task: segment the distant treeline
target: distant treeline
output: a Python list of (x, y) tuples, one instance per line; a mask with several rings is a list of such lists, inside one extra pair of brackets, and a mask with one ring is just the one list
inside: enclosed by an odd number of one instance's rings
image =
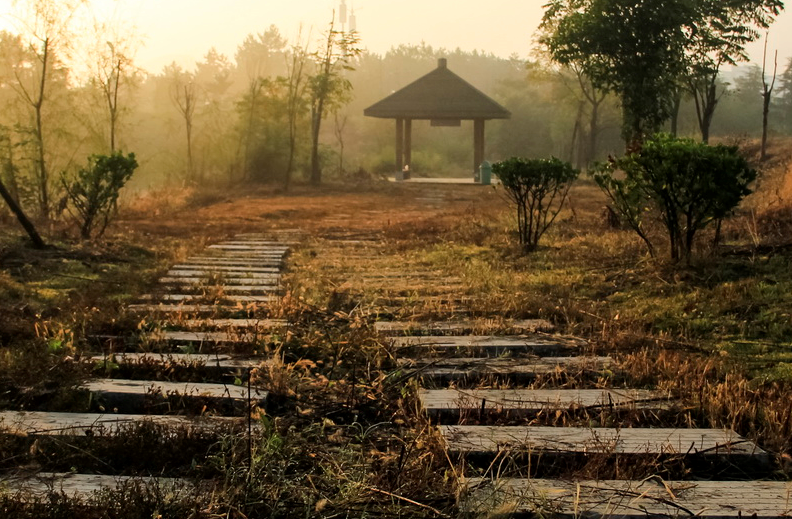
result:
[[(0, 31), (0, 155), (2, 179), (19, 201), (34, 212), (41, 204), (39, 192), (46, 183), (53, 193), (48, 205), (57, 210), (60, 174), (78, 168), (89, 155), (116, 149), (135, 152), (141, 167), (132, 183), (141, 189), (168, 184), (283, 181), (290, 163), (290, 149), (294, 150), (291, 167), (297, 180), (306, 178), (310, 171), (311, 105), (304, 92), (291, 85), (299, 56), (307, 79), (316, 68), (321, 42), (288, 42), (274, 26), (264, 32), (246, 37), (233, 57), (210, 50), (200, 62), (187, 66), (172, 64), (155, 74), (136, 68), (130, 53), (122, 54), (122, 40), (94, 54), (95, 68), (88, 65), (69, 71), (65, 51), (50, 49), (46, 82), (41, 81), (42, 40), (33, 46), (28, 38)], [(585, 84), (573, 71), (560, 69), (544, 62), (498, 57), (491, 54), (432, 48), (426, 45), (401, 45), (382, 55), (364, 51), (354, 56), (341, 74), (351, 85), (351, 95), (339, 96), (330, 106), (321, 130), (320, 158), (325, 178), (390, 174), (394, 167), (394, 121), (364, 118), (363, 109), (432, 70), (441, 56), (447, 58), (449, 68), (512, 111), (512, 119), (492, 122), (487, 129), (487, 159), (496, 160), (511, 156), (544, 157), (554, 155), (584, 168), (587, 163), (623, 151), (620, 107), (611, 95), (596, 100), (596, 115)], [(722, 80), (721, 95), (711, 132), (714, 137), (757, 136), (762, 128), (762, 68), (756, 64), (741, 67), (731, 81)], [(467, 175), (472, 158), (472, 122), (457, 128), (432, 128), (427, 121), (415, 123), (412, 171), (419, 175)], [(792, 134), (792, 61), (781, 65), (769, 119), (775, 133)], [(682, 98), (676, 128), (678, 134), (696, 137), (698, 130), (693, 100)], [(49, 169), (41, 179), (44, 162)]]

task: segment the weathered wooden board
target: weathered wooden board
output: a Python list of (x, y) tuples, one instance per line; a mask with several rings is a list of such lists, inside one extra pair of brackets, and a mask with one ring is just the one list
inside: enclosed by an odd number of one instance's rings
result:
[(216, 279), (205, 277), (198, 277), (181, 276), (177, 277), (163, 277), (158, 280), (160, 284), (170, 285), (174, 284), (189, 285), (199, 285), (207, 287), (237, 286), (246, 285), (266, 286), (273, 287), (281, 286), (278, 279), (239, 277), (230, 277), (232, 278), (223, 277)]
[[(211, 400), (247, 402), (248, 398), (247, 387), (221, 384), (201, 383), (188, 383), (156, 381), (109, 379), (101, 379), (87, 382), (81, 387), (99, 396), (116, 401), (124, 401), (129, 400), (135, 403), (149, 395), (176, 396), (191, 398), (191, 397)], [(266, 400), (268, 392), (252, 387), (251, 398), (253, 402), (260, 403)]]
[(512, 320), (500, 322), (496, 321), (454, 321), (432, 322), (397, 321), (380, 321), (375, 323), (376, 332), (386, 335), (431, 335), (439, 333), (469, 333), (475, 330), (483, 330), (496, 329), (519, 333), (542, 331), (549, 331), (553, 330), (553, 325), (544, 319), (527, 319), (525, 320)]
[(213, 256), (193, 256), (187, 258), (185, 262), (204, 265), (238, 266), (241, 267), (257, 267), (269, 269), (269, 271), (280, 271), (283, 266), (283, 261), (279, 259), (253, 259), (233, 258)]
[[(269, 295), (243, 295), (223, 294), (222, 296), (218, 296), (217, 301), (225, 303), (268, 303), (279, 300), (279, 296)], [(207, 298), (199, 294), (168, 294), (148, 294), (138, 297), (142, 301), (182, 302), (199, 301)]]
[(98, 363), (117, 364), (135, 364), (142, 365), (149, 364), (193, 366), (224, 372), (240, 371), (248, 371), (268, 362), (265, 357), (241, 357), (225, 354), (189, 354), (167, 353), (113, 353), (108, 355), (101, 355), (91, 356), (92, 360)]
[(717, 429), (609, 428), (549, 427), (515, 426), (475, 426), (445, 425), (439, 426), (449, 451), (455, 454), (489, 455), (504, 450), (539, 453), (570, 453), (591, 454), (595, 453), (618, 454), (682, 454), (697, 454), (709, 456), (745, 456), (767, 462), (768, 454), (750, 441), (729, 430)]
[(126, 307), (128, 311), (135, 313), (177, 314), (210, 314), (246, 311), (251, 310), (254, 305), (212, 305), (190, 304), (133, 304)]
[(152, 423), (169, 427), (193, 429), (204, 431), (220, 430), (242, 425), (244, 419), (229, 417), (191, 417), (172, 415), (110, 414), (85, 413), (31, 412), (5, 411), (0, 413), (0, 433), (27, 436), (112, 436), (123, 431), (126, 427), (146, 423)]
[(290, 325), (289, 321), (281, 319), (213, 319), (190, 319), (184, 320), (181, 324), (187, 328), (196, 329), (245, 329), (252, 332), (270, 331), (277, 330), (288, 327)]
[[(173, 277), (204, 278), (217, 277), (221, 272), (210, 269), (204, 269), (202, 268), (189, 270), (185, 269), (172, 269), (167, 272), (165, 277)], [(222, 279), (249, 279), (276, 280), (282, 279), (280, 275), (266, 272), (255, 272), (250, 271), (246, 272), (222, 272)]]
[(234, 283), (223, 282), (221, 285), (208, 285), (202, 284), (202, 280), (198, 278), (164, 278), (160, 280), (160, 284), (165, 285), (169, 285), (170, 290), (177, 289), (181, 292), (189, 292), (199, 294), (206, 290), (210, 290), (214, 287), (221, 289), (223, 294), (258, 294), (275, 293), (282, 289), (282, 285), (265, 283), (257, 284), (242, 284), (249, 283), (244, 280), (238, 280)]
[(255, 259), (273, 259), (284, 260), (287, 255), (280, 253), (272, 253), (263, 251), (241, 250), (228, 251), (226, 250), (216, 250), (212, 257), (224, 259), (244, 259), (248, 260)]
[[(144, 335), (140, 339), (151, 342), (157, 342), (161, 341), (178, 343), (191, 342), (232, 343), (248, 343), (256, 341), (259, 337), (256, 333), (242, 333), (230, 331), (223, 331), (196, 332), (188, 331), (162, 331)], [(209, 323), (208, 327), (212, 325), (213, 320), (201, 321), (197, 321), (204, 324)]]
[(586, 343), (577, 339), (538, 334), (536, 335), (502, 336), (476, 335), (460, 336), (415, 336), (393, 337), (389, 339), (392, 345), (399, 350), (401, 354), (413, 352), (417, 355), (425, 356), (432, 353), (446, 355), (451, 354), (485, 356), (497, 356), (505, 354), (533, 354), (545, 356), (550, 355), (567, 355)]
[(606, 518), (633, 519), (689, 517), (700, 517), (710, 519), (734, 519), (738, 517), (764, 519), (792, 517), (792, 483), (775, 481), (663, 481), (654, 478), (642, 481), (607, 480), (601, 481), (568, 481), (533, 479), (505, 479), (491, 480), (476, 478), (463, 482), (461, 507), (467, 514), (484, 514), (492, 519), (548, 517), (569, 519), (602, 517)]
[(433, 390), (421, 389), (419, 395), (423, 408), (432, 415), (445, 411), (471, 411), (480, 410), (497, 411), (501, 410), (510, 411), (536, 412), (544, 410), (562, 410), (578, 408), (616, 408), (661, 409), (668, 408), (671, 400), (666, 392), (648, 390), (584, 389), (546, 389), (540, 390), (518, 389), (445, 389)]
[(212, 250), (235, 251), (251, 251), (276, 254), (286, 254), (289, 252), (290, 248), (286, 246), (270, 245), (254, 244), (249, 243), (235, 244), (224, 243), (218, 244), (211, 245), (207, 248)]
[(444, 358), (399, 359), (398, 364), (404, 369), (415, 370), (422, 378), (437, 381), (448, 381), (495, 376), (505, 378), (517, 378), (521, 380), (529, 379), (539, 375), (551, 373), (561, 370), (570, 372), (593, 371), (599, 371), (612, 364), (612, 359), (608, 357), (583, 357), (550, 357), (538, 358), (502, 357), (466, 358), (462, 357)]
[(212, 265), (202, 264), (199, 262), (189, 263), (177, 264), (170, 268), (173, 270), (195, 270), (207, 272), (226, 272), (259, 273), (270, 274), (274, 277), (280, 277), (279, 268), (269, 267), (247, 266), (225, 265)]
[(39, 473), (32, 476), (5, 476), (0, 479), (0, 494), (11, 495), (21, 502), (27, 502), (33, 499), (42, 497), (54, 492), (65, 495), (73, 499), (82, 500), (89, 498), (95, 493), (105, 490), (119, 490), (136, 485), (152, 488), (157, 488), (173, 497), (181, 495), (188, 496), (195, 491), (195, 486), (189, 481), (182, 479), (146, 477), (131, 477), (65, 473)]

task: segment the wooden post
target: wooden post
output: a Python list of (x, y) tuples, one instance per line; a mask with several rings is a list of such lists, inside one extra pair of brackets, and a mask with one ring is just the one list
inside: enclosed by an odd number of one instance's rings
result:
[(412, 171), (411, 142), (412, 144), (412, 119), (405, 119), (404, 136), (404, 164), (409, 165)]
[(474, 165), (473, 170), (475, 175), (484, 159), (485, 155), (485, 119), (474, 119)]
[(396, 118), (396, 160), (395, 169), (397, 173), (402, 171), (404, 163), (403, 162), (403, 157), (404, 149), (403, 151), (404, 139), (404, 120), (400, 118)]

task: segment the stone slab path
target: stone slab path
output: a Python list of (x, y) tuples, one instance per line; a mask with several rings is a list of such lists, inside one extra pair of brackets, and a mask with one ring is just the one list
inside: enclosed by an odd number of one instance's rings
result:
[[(254, 409), (265, 407), (268, 393), (266, 388), (228, 383), (229, 373), (236, 374), (238, 384), (253, 369), (268, 361), (267, 357), (232, 355), (217, 350), (212, 353), (170, 352), (151, 353), (153, 346), (173, 347), (197, 345), (211, 350), (225, 345), (254, 349), (260, 334), (289, 326), (285, 321), (268, 319), (268, 307), (280, 300), (282, 272), (292, 245), (251, 235), (211, 245), (203, 253), (173, 267), (159, 281), (155, 291), (140, 297), (127, 311), (144, 315), (144, 322), (179, 328), (147, 333), (131, 333), (125, 337), (93, 337), (93, 341), (103, 346), (89, 359), (108, 373), (115, 373), (119, 367), (134, 366), (130, 372), (155, 373), (161, 377), (139, 380), (112, 377), (88, 380), (78, 388), (90, 394), (90, 406), (103, 411), (78, 413), (10, 411), (0, 412), (0, 434), (30, 437), (101, 437), (111, 439), (134, 427), (149, 424), (160, 425), (165, 436), (171, 431), (198, 431), (205, 435), (258, 430), (258, 422), (247, 417)], [(131, 478), (86, 474), (40, 474), (0, 477), (0, 489), (27, 495), (43, 494), (54, 488), (74, 497), (85, 497), (95, 491), (133, 483), (183, 488), (192, 487), (190, 482), (157, 477)], [(160, 378), (177, 365), (201, 374), (203, 382), (180, 382)], [(152, 465), (150, 476), (157, 476), (161, 469)], [(241, 319), (230, 316), (239, 313), (245, 314)]]

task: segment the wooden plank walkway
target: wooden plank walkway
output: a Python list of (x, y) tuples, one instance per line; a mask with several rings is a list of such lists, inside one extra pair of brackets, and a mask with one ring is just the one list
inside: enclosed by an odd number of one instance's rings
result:
[(246, 295), (226, 294), (218, 295), (184, 294), (165, 293), (167, 294), (148, 294), (138, 297), (142, 301), (155, 301), (185, 303), (212, 300), (216, 301), (218, 305), (242, 303), (270, 303), (279, 300), (279, 297), (275, 295)]
[(505, 426), (477, 426), (445, 425), (439, 427), (449, 451), (454, 454), (493, 455), (504, 449), (538, 454), (561, 453), (591, 454), (595, 453), (640, 455), (645, 454), (723, 456), (749, 458), (762, 463), (770, 461), (768, 454), (750, 441), (729, 430), (721, 429), (607, 428)]
[(568, 355), (582, 345), (581, 341), (567, 338), (544, 335), (501, 336), (433, 336), (409, 336), (388, 338), (390, 342), (401, 354), (413, 352), (423, 356), (433, 353), (446, 355), (453, 354), (468, 356), (474, 354), (478, 356), (499, 356), (505, 354), (523, 354), (563, 356)]
[(245, 425), (245, 419), (232, 417), (190, 417), (174, 415), (110, 414), (88, 413), (76, 413), (17, 411), (0, 411), (0, 433), (24, 436), (112, 436), (126, 431), (131, 426), (147, 423), (190, 430), (226, 432), (232, 428)]
[(502, 357), (467, 358), (463, 357), (442, 358), (398, 359), (399, 368), (413, 370), (424, 379), (439, 382), (446, 382), (464, 379), (476, 379), (486, 377), (496, 377), (523, 380), (523, 381), (532, 379), (539, 375), (565, 371), (572, 373), (579, 373), (584, 371), (595, 372), (601, 371), (612, 364), (612, 359), (608, 357), (582, 357), (544, 357), (540, 358)]
[(205, 266), (231, 266), (257, 268), (265, 269), (269, 272), (280, 272), (284, 260), (279, 259), (275, 260), (261, 259), (260, 260), (229, 257), (205, 256), (193, 256), (186, 259), (183, 263), (193, 264)]
[(493, 321), (451, 321), (429, 322), (401, 321), (380, 321), (375, 323), (375, 330), (379, 333), (385, 335), (431, 335), (439, 333), (463, 333), (481, 329), (501, 329), (513, 333), (530, 333), (540, 331), (552, 331), (553, 325), (548, 321), (541, 319), (527, 319), (507, 321), (500, 323)]
[(16, 501), (25, 502), (33, 499), (45, 497), (53, 492), (65, 495), (73, 499), (84, 500), (101, 491), (110, 490), (118, 490), (135, 485), (143, 485), (150, 488), (156, 488), (169, 494), (172, 498), (182, 494), (186, 497), (195, 491), (195, 485), (185, 479), (171, 478), (143, 477), (109, 476), (86, 474), (62, 473), (39, 473), (35, 475), (13, 476), (4, 476), (0, 478), (0, 494), (13, 496)]
[(620, 408), (625, 409), (658, 410), (668, 408), (671, 401), (667, 393), (659, 391), (627, 389), (623, 390), (607, 389), (542, 389), (538, 390), (522, 389), (441, 389), (435, 390), (421, 389), (419, 395), (422, 407), (431, 414), (437, 414), (446, 411), (473, 411), (477, 410), (538, 412), (543, 410), (590, 409), (605, 409)]
[(282, 289), (282, 285), (268, 283), (252, 284), (244, 284), (250, 282), (245, 280), (236, 280), (233, 282), (225, 282), (221, 285), (209, 285), (203, 284), (201, 279), (197, 278), (165, 278), (160, 280), (160, 284), (169, 285), (183, 293), (187, 292), (194, 293), (199, 295), (206, 291), (210, 293), (214, 290), (224, 294), (255, 295), (260, 295), (277, 292)]
[(207, 319), (189, 319), (182, 322), (183, 326), (193, 329), (246, 329), (257, 332), (264, 331), (273, 331), (288, 327), (290, 324), (287, 320), (281, 319), (216, 319), (211, 318)]
[(232, 265), (218, 265), (195, 263), (183, 263), (172, 266), (170, 270), (196, 270), (210, 272), (228, 272), (257, 273), (264, 273), (271, 274), (273, 278), (281, 278), (280, 269), (269, 267), (246, 266)]
[(206, 304), (169, 304), (161, 303), (159, 304), (132, 304), (127, 306), (127, 311), (133, 313), (139, 313), (167, 315), (171, 316), (179, 314), (235, 314), (239, 312), (246, 312), (256, 309), (257, 305), (250, 305), (238, 304), (234, 305)]
[(178, 365), (190, 367), (200, 367), (222, 372), (247, 371), (260, 366), (269, 359), (262, 357), (241, 357), (225, 354), (194, 354), (172, 353), (144, 353), (134, 352), (132, 353), (115, 353), (108, 355), (97, 355), (90, 357), (94, 362), (107, 364), (130, 365), (136, 365), (157, 364), (165, 366), (170, 365)]
[(664, 481), (654, 478), (642, 481), (607, 480), (601, 481), (567, 481), (532, 479), (505, 479), (491, 480), (472, 478), (463, 483), (463, 492), (467, 497), (462, 504), (463, 512), (474, 515), (483, 514), (491, 518), (522, 518), (549, 517), (570, 519), (602, 517), (625, 519), (696, 517), (711, 519), (733, 519), (738, 517), (762, 519), (775, 519), (792, 516), (792, 483), (777, 481)]
[[(248, 398), (247, 387), (212, 383), (191, 383), (143, 380), (103, 379), (97, 379), (84, 384), (80, 387), (89, 391), (98, 397), (133, 406), (138, 405), (148, 397), (157, 397), (176, 396), (182, 398), (191, 398), (217, 402), (231, 401), (236, 402), (247, 402)], [(268, 396), (268, 392), (254, 387), (251, 391), (251, 400), (257, 404), (263, 404)]]
[(251, 279), (274, 280), (281, 280), (281, 275), (267, 272), (239, 271), (241, 272), (223, 272), (216, 270), (210, 268), (198, 268), (190, 270), (184, 269), (172, 269), (168, 271), (164, 277), (170, 277), (175, 278), (180, 277), (197, 278), (215, 278), (219, 277), (223, 279)]

